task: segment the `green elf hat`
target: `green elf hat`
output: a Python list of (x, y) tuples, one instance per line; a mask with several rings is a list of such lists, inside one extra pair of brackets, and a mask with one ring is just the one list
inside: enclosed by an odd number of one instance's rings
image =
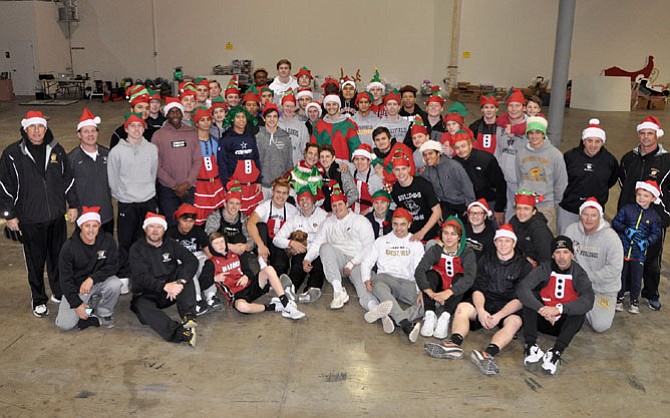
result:
[(372, 78), (366, 87), (366, 91), (370, 91), (370, 89), (374, 87), (378, 87), (382, 89), (382, 91), (385, 91), (385, 86), (382, 82), (380, 76), (379, 71), (377, 67), (375, 67), (373, 76)]
[(439, 103), (442, 107), (445, 103), (445, 101), (443, 97), (442, 98), (441, 90), (440, 86), (436, 85), (432, 85), (434, 86), (431, 86), (431, 94), (429, 98), (424, 104), (426, 105), (432, 102)]
[(236, 75), (232, 75), (224, 92), (224, 96), (228, 96), (230, 94), (235, 94), (239, 95), (240, 91), (238, 85), (238, 80)]
[(454, 121), (458, 122), (462, 127), (464, 123), (465, 118), (468, 114), (467, 110), (463, 104), (459, 102), (454, 102), (449, 108), (444, 118), (445, 123), (449, 121)]
[(532, 116), (527, 119), (526, 130), (526, 135), (531, 131), (541, 131), (545, 137), (547, 133), (548, 121), (544, 118), (540, 116)]
[(242, 99), (243, 103), (248, 101), (251, 102), (255, 102), (259, 104), (260, 104), (260, 96), (258, 91), (255, 85), (253, 83), (246, 91)]

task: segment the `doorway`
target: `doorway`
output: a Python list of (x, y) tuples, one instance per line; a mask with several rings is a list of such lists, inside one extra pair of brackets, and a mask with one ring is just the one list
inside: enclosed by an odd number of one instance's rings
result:
[(9, 40), (9, 47), (12, 83), (15, 95), (34, 95), (37, 78), (35, 67), (35, 63), (33, 45), (32, 41), (28, 40)]

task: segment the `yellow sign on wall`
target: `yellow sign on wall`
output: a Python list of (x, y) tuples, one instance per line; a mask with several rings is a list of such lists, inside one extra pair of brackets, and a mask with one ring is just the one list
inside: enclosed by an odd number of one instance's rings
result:
[(233, 44), (229, 42), (227, 44), (226, 42), (225, 49), (231, 51), (229, 50), (233, 50)]
[(469, 51), (464, 51), (463, 54), (463, 58), (471, 58), (471, 52)]

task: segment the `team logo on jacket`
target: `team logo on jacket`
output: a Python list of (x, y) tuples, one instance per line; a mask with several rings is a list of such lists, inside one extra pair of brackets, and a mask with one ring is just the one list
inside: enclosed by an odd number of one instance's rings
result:
[(166, 253), (168, 252), (162, 254), (162, 260), (164, 263), (172, 261), (170, 253)]
[(97, 259), (99, 260), (106, 259), (106, 252), (105, 250), (101, 250), (97, 252)]
[(50, 158), (50, 163), (55, 164), (59, 163), (58, 162), (58, 155), (55, 153), (51, 153)]
[(650, 171), (649, 177), (653, 179), (657, 179), (658, 175), (660, 172), (660, 170), (656, 168), (651, 168)]
[(588, 162), (584, 164), (584, 171), (587, 172), (593, 172), (593, 164), (589, 162)]

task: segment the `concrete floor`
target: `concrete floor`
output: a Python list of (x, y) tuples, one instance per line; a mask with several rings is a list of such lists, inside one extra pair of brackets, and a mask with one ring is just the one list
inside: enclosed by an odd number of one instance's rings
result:
[[(198, 348), (166, 343), (139, 322), (129, 310), (129, 296), (122, 297), (117, 308), (117, 326), (112, 330), (92, 329), (81, 332), (60, 333), (53, 323), (58, 307), (50, 302), (51, 316), (41, 320), (33, 317), (21, 247), (6, 240), (0, 240), (0, 267), (4, 275), (0, 281), (0, 315), (3, 324), (0, 345), (0, 417), (67, 416), (141, 416), (145, 417), (200, 416), (314, 417), (443, 415), (500, 416), (538, 415), (549, 412), (562, 416), (630, 416), (659, 415), (670, 406), (667, 390), (670, 361), (665, 347), (670, 329), (670, 304), (666, 257), (661, 284), (663, 311), (653, 312), (643, 305), (641, 315), (617, 314), (613, 329), (599, 336), (585, 326), (567, 350), (557, 376), (547, 376), (536, 370), (525, 370), (522, 364), (522, 343), (514, 340), (497, 358), (501, 374), (486, 379), (468, 360), (452, 361), (431, 359), (423, 352), (423, 337), (413, 346), (399, 331), (388, 337), (378, 324), (368, 325), (362, 318), (363, 312), (354, 297), (340, 312), (327, 309), (333, 290), (326, 284), (324, 297), (317, 304), (303, 307), (308, 317), (295, 323), (272, 313), (246, 317), (230, 310), (199, 318)], [(596, 112), (567, 109), (563, 150), (575, 146), (590, 117), (599, 117), (608, 135), (607, 147), (618, 157), (636, 144), (635, 125), (644, 118), (645, 112)], [(121, 123), (126, 103), (80, 102), (66, 107), (41, 107), (57, 139), (69, 150), (76, 146), (75, 126), (85, 105), (102, 118), (100, 142), (107, 146), (112, 130)], [(0, 103), (0, 147), (17, 140), (20, 121), (29, 108), (15, 103)], [(490, 334), (481, 330), (468, 336), (463, 346), (466, 351), (485, 347)], [(618, 190), (615, 185), (606, 211), (610, 217), (614, 214)], [(663, 125), (670, 126), (668, 113), (655, 111)], [(554, 340), (541, 336), (540, 345), (547, 349)]]

